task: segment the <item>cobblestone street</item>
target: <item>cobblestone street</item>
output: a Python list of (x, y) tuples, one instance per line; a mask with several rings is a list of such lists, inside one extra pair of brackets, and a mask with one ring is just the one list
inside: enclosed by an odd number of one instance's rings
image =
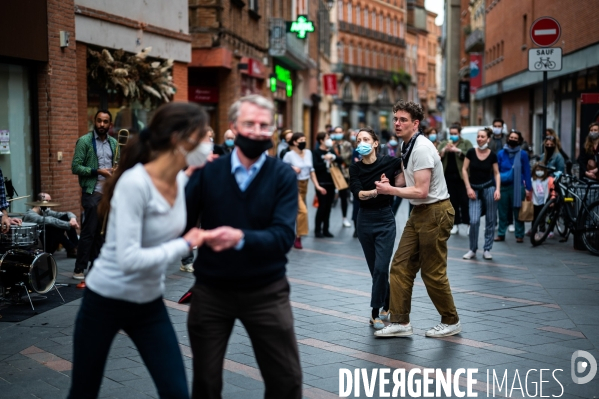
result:
[[(501, 379), (507, 369), (507, 388), (515, 387), (511, 397), (531, 397), (542, 385), (542, 395), (566, 398), (599, 398), (599, 377), (584, 385), (574, 384), (570, 375), (572, 354), (577, 350), (585, 350), (599, 360), (599, 277), (598, 258), (572, 249), (572, 241), (561, 245), (555, 238), (539, 248), (532, 248), (529, 243), (516, 244), (513, 234), (508, 234), (506, 242), (494, 243), (492, 261), (461, 259), (468, 246), (465, 225), (449, 242), (449, 277), (463, 328), (459, 335), (442, 339), (424, 338), (424, 331), (438, 323), (439, 318), (420, 279), (416, 281), (413, 297), (412, 318), (415, 334), (408, 338), (374, 339), (372, 327), (368, 326), (370, 278), (359, 242), (352, 236), (353, 228), (342, 228), (339, 207), (335, 207), (332, 217), (334, 239), (304, 238), (304, 250), (292, 250), (289, 255), (288, 276), (292, 289), (291, 298), (304, 375), (304, 398), (333, 398), (339, 396), (339, 369), (366, 368), (369, 375), (374, 368), (406, 369), (421, 368), (477, 368), (475, 391), (481, 397), (487, 397), (487, 370)], [(26, 398), (66, 398), (70, 381), (73, 325), (80, 299), (19, 323), (0, 323), (0, 397), (9, 399)], [(134, 346), (127, 336), (119, 334), (113, 344), (100, 395), (105, 398), (136, 398), (157, 397), (156, 390)], [(224, 398), (262, 398), (264, 394), (260, 373), (244, 328), (238, 323), (230, 340), (224, 370)], [(186, 326), (188, 307), (175, 302), (193, 283), (193, 275), (179, 271), (178, 265), (172, 265), (167, 279), (165, 300), (177, 333), (191, 383), (191, 354)], [(56, 254), (60, 269), (59, 282), (76, 283), (70, 279), (74, 260), (66, 259), (64, 251)], [(398, 214), (398, 240), (407, 215), (407, 203), (403, 202)], [(496, 397), (507, 397), (505, 384), (502, 391), (495, 385)], [(517, 371), (523, 388), (514, 376)], [(549, 369), (541, 377), (539, 369)], [(377, 387), (373, 397), (380, 397)]]

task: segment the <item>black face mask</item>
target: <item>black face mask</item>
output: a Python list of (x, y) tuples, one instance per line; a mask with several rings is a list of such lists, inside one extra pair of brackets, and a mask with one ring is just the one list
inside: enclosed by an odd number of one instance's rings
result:
[(546, 146), (545, 149), (546, 153), (550, 156), (555, 152), (555, 147), (550, 147)]
[(519, 142), (515, 140), (508, 140), (507, 142), (508, 146), (511, 146), (509, 147), (514, 148), (518, 146), (519, 144)]
[(235, 140), (235, 144), (244, 155), (250, 159), (257, 159), (263, 153), (269, 149), (273, 147), (272, 140), (254, 140), (240, 134), (238, 134)]
[(304, 142), (300, 142), (302, 143), (298, 143), (297, 147), (302, 151), (306, 148), (306, 143)]

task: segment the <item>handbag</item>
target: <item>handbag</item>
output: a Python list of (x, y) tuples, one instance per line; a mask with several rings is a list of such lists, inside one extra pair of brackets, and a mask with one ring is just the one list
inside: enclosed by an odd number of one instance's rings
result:
[(514, 175), (514, 171), (513, 167), (509, 169), (509, 171), (504, 172), (500, 172), (500, 179), (502, 184), (511, 184), (513, 183)]
[(349, 187), (345, 178), (339, 168), (335, 165), (331, 165), (329, 169), (332, 179), (336, 189), (340, 191), (340, 190), (344, 190), (348, 188)]
[(316, 194), (314, 195), (313, 204), (312, 202), (313, 207), (318, 208), (319, 206), (318, 196)]
[(518, 220), (524, 222), (532, 222), (534, 218), (534, 210), (533, 203), (530, 201), (524, 200), (526, 201), (522, 201), (521, 206), (518, 217)]

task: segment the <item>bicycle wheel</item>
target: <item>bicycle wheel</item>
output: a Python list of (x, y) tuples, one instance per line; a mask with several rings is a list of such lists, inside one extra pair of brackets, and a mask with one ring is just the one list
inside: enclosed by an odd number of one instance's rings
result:
[[(540, 212), (537, 218), (533, 222), (530, 239), (533, 246), (541, 245), (547, 238), (550, 232), (552, 232), (560, 215), (560, 208), (556, 198), (553, 198), (547, 202)], [(542, 227), (545, 231), (540, 231)]]
[(564, 238), (568, 236), (569, 232), (569, 229), (566, 223), (566, 218), (564, 215), (564, 209), (560, 207), (560, 212), (558, 216), (558, 218), (556, 222), (556, 229), (559, 235)]
[(582, 230), (583, 228), (582, 237), (583, 243), (592, 254), (599, 256), (599, 200), (592, 203), (584, 210), (582, 218), (579, 225)]

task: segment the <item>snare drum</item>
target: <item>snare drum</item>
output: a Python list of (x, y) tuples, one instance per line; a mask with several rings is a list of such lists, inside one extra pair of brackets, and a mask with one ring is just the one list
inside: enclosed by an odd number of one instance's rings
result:
[(23, 222), (21, 226), (15, 225), (11, 225), (9, 231), (0, 235), (0, 245), (6, 247), (29, 247), (37, 244), (39, 236), (39, 229), (37, 223), (31, 223)]
[(56, 263), (51, 255), (40, 250), (27, 251), (18, 249), (7, 251), (0, 260), (0, 284), (8, 290), (13, 287), (18, 286), (22, 283), (30, 290), (42, 294), (46, 293), (52, 289), (57, 275), (57, 268)]

